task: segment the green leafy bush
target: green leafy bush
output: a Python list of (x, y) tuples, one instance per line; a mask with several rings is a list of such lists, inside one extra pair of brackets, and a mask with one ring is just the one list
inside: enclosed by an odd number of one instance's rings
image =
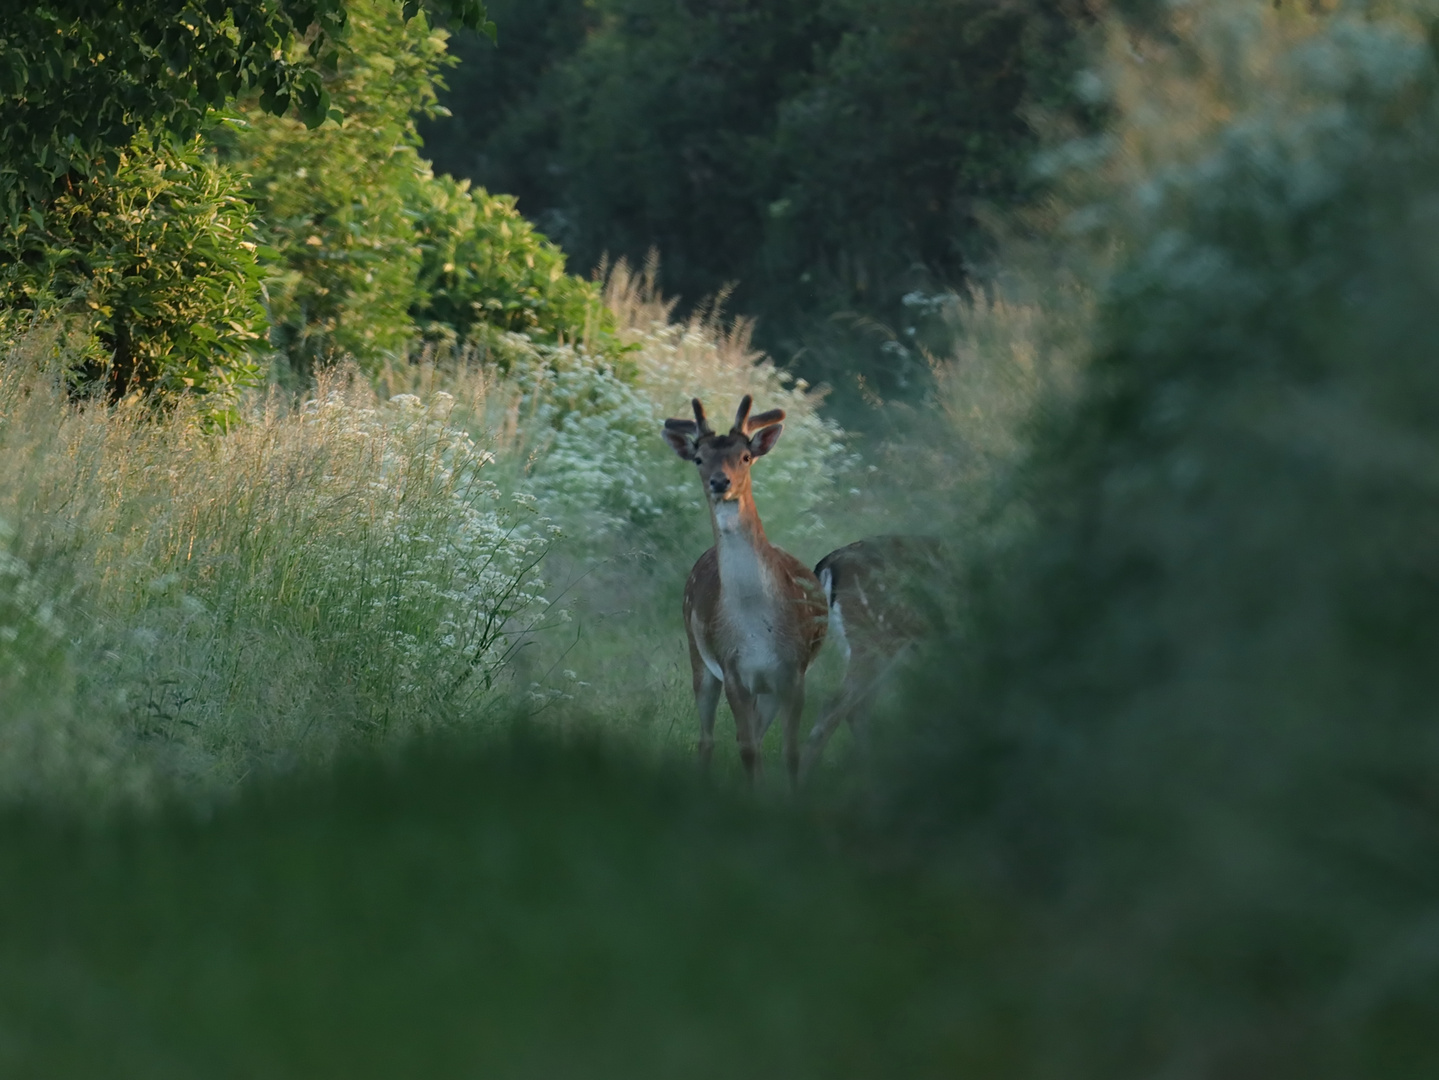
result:
[(605, 310), (598, 286), (565, 272), (565, 255), (517, 212), (513, 196), (492, 195), (482, 189), (471, 189), (469, 182), (441, 176), (423, 185), (418, 192), (420, 245), (423, 256), (418, 283), (419, 296), (413, 312), (421, 327), (467, 339), (489, 330), (524, 333), (536, 341), (553, 343), (584, 338), (592, 347), (613, 345), (613, 317)]
[(414, 118), (435, 113), (440, 72), (449, 62), (445, 34), (418, 17), (407, 21), (389, 0), (352, 0), (345, 49), (325, 85), (344, 118), (309, 131), (299, 119), (272, 116), (253, 96), (243, 102), (241, 122), (219, 128), (213, 136), (228, 160), (247, 173), (266, 244), (275, 254), (266, 264), (270, 337), (294, 371), (304, 374), (348, 356), (372, 373), (406, 354), (422, 335), (453, 340), (520, 330), (542, 340), (603, 340), (605, 320), (596, 287), (564, 272), (564, 256), (515, 211), (513, 201), (434, 174), (420, 155)]
[(221, 167), (194, 142), (182, 148), (143, 135), (121, 153), (112, 175), (77, 181), (41, 211), (37, 209), (0, 240), (0, 335), (10, 338), (39, 317), (63, 313), (77, 317), (97, 338), (89, 359), (71, 374), (80, 384), (101, 383), (112, 402), (134, 393), (194, 391), (222, 397), (258, 378), (254, 350), (261, 329), (260, 274), (253, 222), (234, 173)]

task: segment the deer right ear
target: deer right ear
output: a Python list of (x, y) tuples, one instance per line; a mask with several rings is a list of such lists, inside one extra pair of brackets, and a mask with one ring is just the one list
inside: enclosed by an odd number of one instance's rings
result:
[(777, 442), (783, 430), (783, 424), (775, 423), (767, 426), (756, 432), (749, 440), (751, 453), (756, 459), (769, 453)]
[(674, 452), (683, 460), (690, 461), (694, 460), (697, 437), (697, 426), (694, 421), (680, 420), (666, 420), (663, 432), (663, 436)]

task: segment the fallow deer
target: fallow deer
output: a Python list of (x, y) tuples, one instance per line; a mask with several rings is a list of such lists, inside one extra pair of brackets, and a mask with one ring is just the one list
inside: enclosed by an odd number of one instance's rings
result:
[(717, 434), (709, 425), (699, 399), (692, 400), (695, 420), (673, 419), (665, 421), (664, 438), (679, 457), (696, 465), (708, 503), (715, 544), (697, 560), (685, 586), (683, 609), (700, 724), (699, 757), (707, 768), (712, 755), (715, 714), (722, 689), (734, 715), (741, 759), (751, 781), (760, 768), (760, 743), (777, 714), (783, 717), (784, 753), (791, 784), (797, 784), (800, 760), (799, 727), (804, 704), (804, 677), (825, 638), (828, 608), (816, 576), (801, 561), (767, 541), (752, 495), (751, 463), (772, 450), (780, 436), (785, 413), (777, 409), (751, 417), (752, 397), (744, 396), (729, 434)]
[(929, 630), (929, 622), (916, 599), (928, 579), (931, 583), (944, 566), (941, 544), (932, 537), (890, 535), (861, 540), (831, 552), (814, 568), (829, 606), (829, 628), (844, 657), (846, 666), (841, 689), (824, 707), (806, 742), (801, 769), (806, 776), (818, 761), (830, 737), (842, 722), (848, 722), (861, 749), (868, 743), (865, 714), (886, 676)]

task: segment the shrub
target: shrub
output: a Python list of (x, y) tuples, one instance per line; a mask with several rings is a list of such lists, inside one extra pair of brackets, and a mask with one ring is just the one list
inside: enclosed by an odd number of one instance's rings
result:
[(419, 243), (422, 254), (417, 299), (412, 312), (421, 327), (464, 340), (490, 330), (528, 334), (534, 340), (553, 344), (584, 339), (592, 348), (612, 346), (613, 320), (605, 308), (597, 286), (565, 272), (565, 255), (515, 210), (515, 198), (471, 188), (469, 182), (441, 176), (419, 187)]

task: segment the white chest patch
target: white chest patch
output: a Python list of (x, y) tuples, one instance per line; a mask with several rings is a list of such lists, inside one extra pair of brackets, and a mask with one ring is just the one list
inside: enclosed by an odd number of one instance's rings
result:
[(720, 620), (723, 638), (734, 651), (740, 680), (748, 691), (757, 692), (773, 689), (771, 676), (781, 666), (777, 637), (779, 619), (775, 604), (775, 591), (769, 570), (752, 546), (744, 538), (729, 533), (722, 527), (718, 552), (721, 586)]

